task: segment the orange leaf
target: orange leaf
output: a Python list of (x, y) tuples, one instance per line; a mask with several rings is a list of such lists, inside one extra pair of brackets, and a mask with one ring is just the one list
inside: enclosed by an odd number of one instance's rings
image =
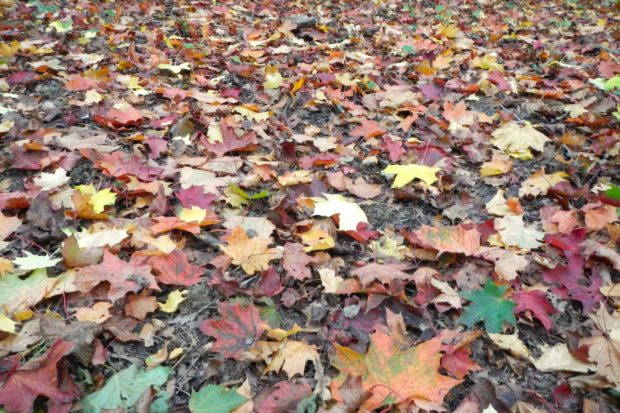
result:
[(476, 228), (462, 224), (457, 226), (445, 227), (434, 227), (425, 225), (421, 228), (413, 232), (413, 235), (419, 244), (426, 248), (432, 248), (441, 252), (459, 253), (467, 255), (475, 255), (480, 246), (480, 235)]
[(403, 351), (393, 338), (382, 332), (376, 332), (370, 338), (370, 346), (367, 354), (360, 354), (348, 348), (336, 345), (336, 354), (333, 364), (341, 373), (333, 382), (331, 386), (334, 399), (343, 402), (339, 389), (348, 376), (361, 376), (363, 390), (368, 391), (371, 395), (360, 407), (359, 411), (370, 411), (389, 403), (406, 407), (412, 404), (426, 410), (442, 410), (441, 405), (449, 390), (461, 381), (437, 373), (442, 355), (440, 351), (442, 343), (440, 339), (436, 338)]

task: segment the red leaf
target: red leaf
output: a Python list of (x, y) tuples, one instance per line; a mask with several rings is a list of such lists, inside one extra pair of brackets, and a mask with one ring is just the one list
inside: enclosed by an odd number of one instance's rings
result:
[(413, 279), (413, 275), (402, 272), (410, 267), (410, 265), (401, 263), (381, 264), (375, 263), (371, 263), (351, 272), (351, 275), (358, 277), (363, 287), (367, 287), (375, 281), (377, 280), (385, 284), (391, 284), (394, 280), (409, 281)]
[(388, 137), (386, 137), (382, 146), (386, 150), (387, 150), (390, 161), (395, 162), (399, 161), (402, 156), (405, 152), (402, 141), (394, 141)]
[(253, 132), (248, 132), (238, 137), (235, 132), (234, 128), (223, 120), (220, 125), (221, 132), (224, 142), (210, 143), (204, 136), (199, 139), (203, 145), (208, 151), (213, 153), (220, 157), (224, 155), (225, 153), (235, 151), (254, 151), (257, 146), (255, 142), (256, 138), (256, 134)]
[(0, 370), (9, 370), (7, 372), (0, 374), (0, 381), (4, 383), (0, 391), (0, 405), (4, 406), (9, 412), (33, 412), (33, 403), (38, 396), (47, 397), (53, 405), (58, 405), (68, 403), (76, 399), (78, 395), (73, 391), (62, 390), (58, 387), (61, 383), (56, 366), (63, 356), (73, 349), (74, 344), (58, 338), (43, 356), (24, 365), (18, 367), (19, 355), (0, 361)]
[(305, 398), (311, 395), (312, 391), (311, 387), (304, 383), (296, 384), (286, 381), (280, 381), (273, 387), (263, 390), (254, 400), (254, 411), (264, 413), (282, 413), (295, 412), (300, 401)]
[(284, 247), (284, 250), (282, 264), (287, 273), (287, 276), (294, 278), (301, 281), (311, 277), (311, 271), (307, 266), (317, 260), (315, 258), (308, 255), (304, 252), (304, 245), (297, 243), (293, 243), (287, 242)]
[(376, 121), (373, 121), (363, 118), (360, 125), (354, 128), (350, 131), (349, 135), (358, 137), (362, 137), (367, 139), (383, 135), (386, 131), (380, 127)]
[(100, 264), (88, 266), (80, 269), (76, 278), (75, 284), (78, 289), (83, 292), (88, 292), (102, 282), (108, 282), (110, 286), (108, 293), (109, 299), (113, 301), (120, 299), (130, 292), (137, 292), (145, 287), (160, 291), (155, 278), (151, 272), (151, 267), (123, 261), (109, 251), (105, 249), (103, 261)]
[(457, 378), (462, 380), (472, 371), (480, 371), (481, 367), (473, 361), (470, 357), (471, 350), (466, 347), (464, 348), (459, 348), (452, 353), (445, 355), (441, 360), (441, 367), (446, 370)]
[(255, 296), (259, 296), (263, 295), (268, 297), (272, 297), (278, 294), (283, 291), (284, 287), (282, 285), (280, 277), (277, 272), (273, 267), (269, 268), (261, 273), (260, 278), (254, 290), (255, 292)]
[(174, 285), (190, 286), (199, 282), (201, 277), (204, 273), (204, 268), (190, 264), (187, 259), (186, 255), (181, 251), (177, 249), (165, 256), (155, 256), (149, 259), (149, 264), (151, 264), (157, 276), (157, 280), (163, 284)]
[(538, 319), (542, 323), (546, 330), (549, 330), (554, 326), (550, 315), (559, 313), (559, 311), (555, 309), (546, 297), (545, 292), (536, 290), (531, 291), (521, 291), (513, 293), (513, 299), (517, 305), (514, 310), (515, 314), (521, 313), (525, 311), (530, 311), (534, 317)]
[(204, 194), (204, 187), (202, 186), (193, 185), (188, 188), (183, 188), (179, 190), (175, 194), (176, 198), (178, 199), (184, 208), (190, 208), (193, 206), (197, 206), (204, 209), (208, 209), (217, 196), (214, 194), (208, 193)]
[(129, 106), (121, 110), (113, 108), (108, 109), (99, 114), (94, 115), (93, 118), (98, 124), (114, 129), (118, 129), (123, 127), (139, 125), (143, 120), (142, 114), (138, 110), (131, 106)]
[(69, 79), (65, 85), (65, 88), (70, 91), (85, 91), (93, 89), (97, 89), (98, 86), (97, 81), (91, 78), (84, 77), (78, 74), (74, 74), (69, 77)]
[(252, 304), (245, 306), (238, 302), (223, 302), (220, 306), (221, 319), (217, 320), (212, 319), (203, 321), (200, 327), (201, 332), (206, 335), (214, 337), (216, 340), (210, 350), (220, 353), (227, 358), (240, 359), (247, 350), (251, 349), (263, 333), (265, 329), (264, 325), (265, 321), (261, 319), (258, 309)]

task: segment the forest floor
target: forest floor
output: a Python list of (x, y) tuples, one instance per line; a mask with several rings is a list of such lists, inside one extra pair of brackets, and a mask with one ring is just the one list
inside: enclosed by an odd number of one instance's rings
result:
[(194, 413), (321, 413), (451, 411), (462, 412), (619, 412), (620, 396), (620, 11), (618, 1), (418, 1), (51, 1), (29, 0), (0, 10), (0, 289), (0, 405), (8, 412), (190, 411)]

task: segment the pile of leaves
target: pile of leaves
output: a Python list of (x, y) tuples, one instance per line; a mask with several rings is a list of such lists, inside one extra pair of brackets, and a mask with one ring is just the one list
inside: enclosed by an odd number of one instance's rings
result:
[(0, 3), (0, 392), (0, 405), (8, 412), (128, 411), (159, 412), (188, 409), (195, 413), (305, 413), (454, 411), (459, 412), (618, 412), (620, 389), (620, 132), (620, 31), (617, 1), (490, 2), (364, 1), (129, 1), (111, 2), (30, 0)]

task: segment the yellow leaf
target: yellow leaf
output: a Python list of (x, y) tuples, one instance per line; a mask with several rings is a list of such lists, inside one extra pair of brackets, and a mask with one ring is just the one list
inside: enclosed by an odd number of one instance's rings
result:
[(316, 364), (319, 359), (319, 355), (315, 346), (296, 341), (287, 341), (278, 346), (277, 350), (272, 356), (271, 361), (265, 369), (265, 373), (271, 371), (278, 372), (284, 370), (290, 378), (298, 374), (303, 376), (306, 364), (309, 361)]
[(0, 42), (0, 56), (4, 57), (9, 58), (13, 57), (19, 50), (21, 44), (17, 41), (15, 40), (10, 43)]
[(264, 89), (276, 89), (280, 87), (283, 81), (282, 75), (280, 74), (275, 66), (267, 66), (265, 70), (265, 80), (263, 84)]
[(14, 334), (16, 332), (15, 330), (16, 322), (15, 322), (8, 317), (2, 313), (0, 311), (0, 331), (1, 331)]
[(268, 330), (268, 337), (272, 338), (278, 341), (281, 341), (288, 337), (303, 331), (303, 330), (296, 322), (290, 330), (285, 330), (278, 328)]
[(168, 360), (172, 360), (178, 357), (183, 354), (184, 351), (183, 348), (177, 347), (179, 348), (174, 348), (170, 353), (168, 357)]
[(529, 195), (531, 196), (546, 195), (549, 189), (558, 183), (565, 180), (564, 178), (569, 176), (564, 172), (558, 172), (551, 174), (546, 174), (544, 168), (542, 168), (535, 172), (523, 182), (519, 190), (519, 196), (521, 197)]
[(158, 68), (162, 70), (169, 71), (177, 75), (184, 71), (191, 71), (191, 67), (189, 63), (185, 62), (179, 65), (164, 64), (160, 64), (159, 63)]
[(518, 337), (517, 333), (510, 335), (487, 333), (492, 342), (502, 349), (510, 352), (513, 356), (527, 360), (529, 357), (529, 351), (525, 344)]
[(187, 290), (183, 291), (178, 291), (178, 290), (170, 293), (167, 298), (166, 302), (164, 304), (158, 303), (161, 311), (168, 313), (172, 313), (177, 311), (179, 304), (186, 300), (185, 296), (188, 292)]
[(540, 152), (544, 150), (544, 144), (550, 140), (545, 135), (538, 131), (527, 121), (522, 127), (518, 122), (513, 121), (503, 125), (503, 126), (493, 132), (494, 139), (493, 144), (500, 149), (514, 157), (521, 158), (525, 156), (528, 160), (531, 156), (530, 148)]
[(390, 165), (383, 170), (383, 173), (388, 174), (395, 174), (396, 176), (391, 188), (401, 188), (403, 187), (415, 179), (421, 180), (430, 186), (431, 185), (438, 180), (436, 173), (440, 171), (440, 168), (414, 164), (409, 164), (405, 165)]
[(19, 322), (24, 321), (31, 319), (34, 315), (33, 311), (29, 309), (23, 309), (25, 310), (20, 310), (13, 313), (13, 317)]
[(291, 92), (294, 93), (301, 89), (303, 86), (305, 82), (305, 77), (302, 77), (296, 81), (292, 88)]
[(359, 223), (368, 223), (366, 215), (357, 203), (352, 202), (343, 196), (338, 194), (323, 194), (324, 198), (313, 198), (315, 205), (313, 216), (320, 216), (329, 217), (338, 214), (339, 216), (339, 231), (356, 231)]
[(183, 208), (179, 215), (179, 220), (186, 222), (196, 222), (200, 223), (206, 218), (207, 212), (205, 209), (195, 206), (190, 207), (192, 208)]
[(91, 185), (81, 185), (76, 187), (81, 193), (87, 195), (91, 195), (88, 202), (92, 207), (94, 212), (99, 213), (103, 212), (106, 206), (110, 205), (114, 205), (116, 198), (116, 194), (113, 193), (110, 188), (108, 188), (98, 191)]
[(494, 156), (492, 160), (484, 163), (483, 164), (480, 170), (481, 177), (492, 176), (504, 174), (508, 172), (512, 169), (513, 163), (512, 161), (496, 156)]
[(228, 238), (228, 245), (221, 247), (224, 252), (232, 258), (232, 263), (236, 265), (240, 265), (246, 274), (251, 275), (258, 271), (266, 270), (269, 266), (269, 262), (274, 259), (279, 259), (282, 254), (280, 250), (276, 248), (268, 248), (272, 241), (270, 238), (256, 236), (250, 239), (241, 225), (232, 229), (230, 236)]

